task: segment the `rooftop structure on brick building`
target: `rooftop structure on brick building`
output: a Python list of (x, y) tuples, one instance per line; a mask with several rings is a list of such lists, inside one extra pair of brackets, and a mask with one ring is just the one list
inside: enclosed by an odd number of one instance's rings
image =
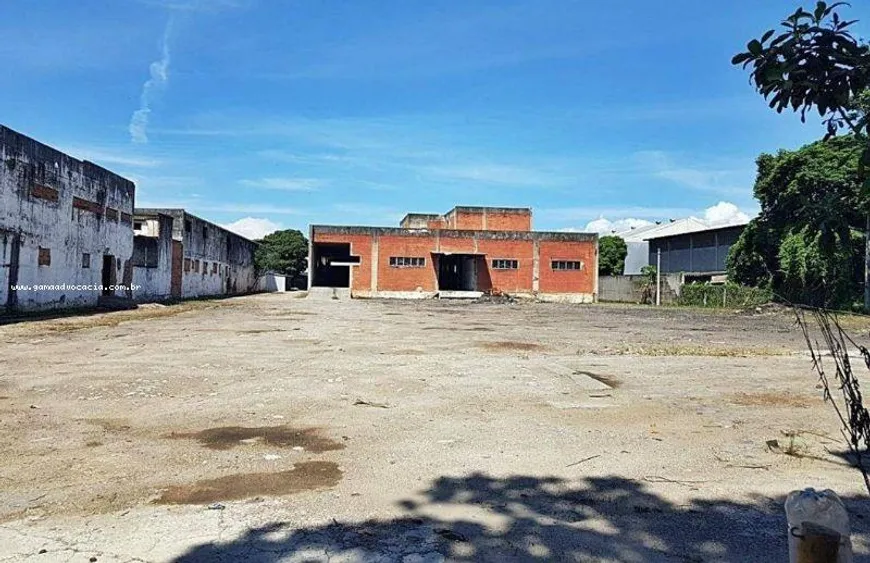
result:
[(594, 233), (542, 232), (532, 230), (532, 210), (527, 208), (481, 207), (456, 207), (444, 215), (412, 213), (405, 216), (398, 227), (329, 226), (313, 225), (310, 230), (309, 271), (309, 287), (348, 288), (352, 297), (426, 298), (431, 297), (471, 297), (490, 292), (555, 301), (590, 302), (596, 300), (598, 276), (598, 235)]

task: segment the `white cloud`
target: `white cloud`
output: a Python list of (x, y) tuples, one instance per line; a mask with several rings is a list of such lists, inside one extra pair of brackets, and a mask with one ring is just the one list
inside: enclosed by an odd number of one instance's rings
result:
[(109, 149), (87, 147), (63, 146), (62, 151), (79, 159), (86, 160), (102, 165), (114, 165), (138, 168), (153, 168), (162, 164), (159, 160), (132, 154), (127, 154), (115, 152)]
[(724, 226), (734, 224), (740, 224), (748, 222), (750, 218), (749, 215), (740, 210), (735, 204), (728, 202), (721, 201), (715, 205), (706, 209), (702, 220), (709, 226)]
[(315, 178), (272, 177), (240, 180), (240, 184), (247, 187), (252, 188), (283, 191), (313, 191), (324, 185), (325, 181)]
[[(609, 234), (613, 232), (622, 232), (653, 224), (653, 221), (638, 217), (656, 218), (662, 221), (673, 219), (679, 219), (680, 215), (670, 214), (658, 215), (646, 212), (637, 213), (638, 209), (626, 209), (634, 215), (634, 217), (622, 217), (614, 219), (608, 219), (603, 215), (587, 223), (584, 229), (571, 228), (561, 229), (567, 232), (596, 232), (602, 234)], [(721, 201), (716, 204), (701, 211), (698, 218), (693, 212), (684, 214), (710, 227), (717, 227), (747, 223), (750, 219), (750, 215), (743, 211), (736, 205), (730, 202)], [(613, 213), (614, 216), (620, 213)]]
[(183, 11), (212, 12), (243, 7), (248, 4), (248, 0), (139, 0), (144, 3), (157, 6), (171, 10)]
[(222, 224), (221, 226), (244, 237), (254, 240), (260, 239), (273, 232), (282, 229), (282, 226), (268, 219), (251, 217), (245, 217), (234, 222), (226, 224)]
[(589, 222), (583, 231), (586, 232), (594, 232), (602, 234), (609, 234), (613, 232), (619, 232), (628, 231), (629, 229), (641, 227), (653, 224), (653, 222), (644, 219), (632, 218), (619, 219), (612, 221), (600, 216), (599, 218)]
[(149, 68), (150, 77), (143, 85), (140, 97), (140, 107), (132, 114), (128, 129), (133, 143), (148, 143), (147, 131), (151, 110), (151, 105), (157, 93), (168, 85), (170, 59), (169, 40), (172, 24), (171, 18), (165, 28), (162, 43), (162, 56), (160, 60), (152, 62)]

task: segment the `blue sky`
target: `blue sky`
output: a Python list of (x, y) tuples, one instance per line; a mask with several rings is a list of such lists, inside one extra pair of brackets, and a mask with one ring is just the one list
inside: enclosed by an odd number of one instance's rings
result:
[[(309, 223), (393, 225), (407, 212), (444, 212), (456, 205), (532, 206), (537, 230), (577, 229), (608, 227), (608, 221), (755, 213), (752, 188), (756, 155), (813, 141), (824, 133), (816, 118), (803, 125), (796, 115), (776, 115), (749, 86), (746, 73), (729, 65), (732, 54), (796, 8), (800, 0), (705, 2), (695, 0), (599, 2), (580, 0), (469, 1), (335, 0), (7, 0), (0, 5), (1, 123), (79, 157), (91, 160), (137, 181), (137, 206), (181, 206), (204, 217), (251, 233), (279, 226), (306, 229)], [(870, 16), (861, 6), (846, 13), (856, 18)]]

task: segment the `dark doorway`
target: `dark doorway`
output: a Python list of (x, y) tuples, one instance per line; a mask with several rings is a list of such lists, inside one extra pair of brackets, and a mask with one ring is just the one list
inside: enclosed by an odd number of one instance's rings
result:
[(360, 264), (360, 256), (351, 256), (349, 243), (314, 243), (313, 248), (313, 275), (312, 286), (350, 288), (350, 270), (353, 264)]
[(172, 245), (171, 267), (170, 274), (170, 296), (174, 299), (180, 299), (182, 296), (182, 277), (183, 255), (183, 247), (182, 242), (173, 240)]
[(445, 255), (438, 255), (438, 289), (446, 291), (478, 291), (478, 272), (480, 256), (468, 254), (455, 254)]
[(113, 255), (103, 255), (102, 276), (102, 295), (108, 296), (113, 294), (109, 287), (116, 283), (117, 275), (115, 259)]

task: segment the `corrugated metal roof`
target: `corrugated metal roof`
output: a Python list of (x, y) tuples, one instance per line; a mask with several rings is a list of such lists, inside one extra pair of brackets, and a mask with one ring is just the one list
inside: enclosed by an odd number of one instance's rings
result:
[(711, 226), (702, 222), (700, 227), (696, 228), (689, 228), (677, 232), (657, 233), (659, 232), (649, 233), (644, 236), (644, 240), (648, 240), (662, 238), (672, 236), (708, 231), (720, 230), (721, 229), (737, 227), (742, 227), (748, 224), (748, 222), (738, 222)]
[(670, 222), (639, 227), (615, 234), (627, 242), (643, 242), (651, 238), (677, 235), (700, 230), (704, 230), (708, 228), (704, 222), (694, 217), (688, 217)]

